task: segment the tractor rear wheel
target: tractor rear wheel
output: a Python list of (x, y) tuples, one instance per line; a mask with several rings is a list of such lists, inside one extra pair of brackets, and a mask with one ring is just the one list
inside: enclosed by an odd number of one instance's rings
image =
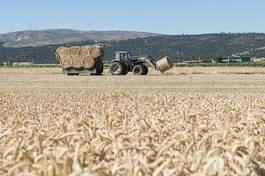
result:
[(124, 75), (125, 71), (126, 73), (126, 69), (125, 65), (119, 62), (115, 62), (113, 63), (112, 63), (110, 67), (110, 71), (112, 75)]
[(141, 64), (136, 65), (134, 66), (132, 71), (134, 75), (146, 75), (148, 73), (148, 69), (145, 65)]

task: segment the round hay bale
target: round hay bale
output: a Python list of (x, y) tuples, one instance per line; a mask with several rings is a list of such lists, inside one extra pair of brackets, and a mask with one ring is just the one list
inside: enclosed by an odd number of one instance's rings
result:
[(60, 62), (60, 63), (63, 67), (65, 66), (69, 67), (70, 62), (65, 60), (69, 60), (69, 48), (63, 47), (61, 47), (56, 50), (56, 55)]
[(87, 56), (83, 58), (83, 64), (82, 64), (84, 68), (88, 68), (88, 69), (93, 67), (95, 65), (95, 61), (91, 56)]
[(90, 49), (89, 53), (92, 58), (97, 59), (103, 57), (104, 53), (103, 47), (102, 47), (98, 45), (94, 46), (93, 45)]
[(62, 59), (60, 54), (59, 54), (61, 49), (59, 48), (57, 48), (55, 52), (56, 59), (60, 62), (60, 66), (62, 63)]
[(83, 62), (82, 57), (78, 56), (80, 55), (74, 55), (76, 56), (72, 56), (71, 61), (72, 59), (72, 66), (75, 68), (81, 68), (83, 66)]
[(167, 71), (173, 67), (172, 61), (171, 61), (169, 57), (165, 57), (161, 59), (156, 62), (156, 70), (158, 70), (162, 73), (165, 73), (163, 72)]
[(79, 53), (80, 47), (71, 47), (69, 50), (69, 55), (74, 56), (79, 55)]
[(72, 57), (68, 55), (69, 56), (64, 56), (62, 60), (62, 67), (65, 68), (69, 68), (73, 66), (73, 64)]
[(88, 46), (84, 46), (86, 47), (81, 47), (79, 53), (80, 56), (83, 57), (90, 55), (90, 47)]
[(60, 57), (60, 55), (64, 55), (68, 54), (67, 51), (68, 53), (68, 48), (64, 47), (60, 47), (58, 48), (57, 48), (56, 52)]

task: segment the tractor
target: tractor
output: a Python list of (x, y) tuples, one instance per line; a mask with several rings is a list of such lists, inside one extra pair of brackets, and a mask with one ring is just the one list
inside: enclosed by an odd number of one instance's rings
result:
[(110, 73), (113, 75), (125, 75), (129, 72), (133, 72), (134, 75), (147, 75), (148, 73), (148, 67), (156, 68), (156, 65), (151, 56), (144, 56), (140, 57), (136, 56), (132, 56), (130, 52), (126, 51), (122, 51), (118, 52), (115, 52), (115, 60), (114, 58), (111, 62), (110, 69)]

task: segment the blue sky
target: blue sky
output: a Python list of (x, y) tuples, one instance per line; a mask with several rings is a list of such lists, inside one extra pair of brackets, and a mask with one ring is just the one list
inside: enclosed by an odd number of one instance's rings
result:
[(94, 1), (86, 0), (0, 0), (0, 33), (22, 30), (37, 29), (64, 28), (86, 30), (118, 30), (141, 31), (171, 34), (191, 34), (206, 33), (229, 32), (265, 32), (265, 11), (264, 13), (265, 4), (265, 0), (92, 0)]

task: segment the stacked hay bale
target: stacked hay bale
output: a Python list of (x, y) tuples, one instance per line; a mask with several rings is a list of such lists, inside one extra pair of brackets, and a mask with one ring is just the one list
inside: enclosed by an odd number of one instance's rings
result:
[(65, 47), (61, 47), (56, 50), (56, 55), (60, 62), (60, 66), (61, 65), (66, 68), (69, 67), (71, 67), (72, 63), (71, 64), (71, 59), (69, 53), (69, 48)]
[(104, 51), (102, 47), (98, 45), (94, 45), (94, 46), (73, 47), (68, 48), (66, 47), (61, 47), (56, 50), (56, 54), (60, 62), (60, 65), (64, 68), (72, 68), (70, 67), (77, 68), (84, 68), (88, 69), (93, 68), (97, 60), (101, 59), (104, 55)]
[(172, 62), (169, 57), (165, 57), (157, 61), (156, 62), (156, 70), (158, 70), (162, 73), (163, 73), (168, 70), (172, 68), (173, 66)]
[(103, 57), (104, 51), (103, 52), (103, 47), (99, 46), (100, 45), (96, 45), (92, 47), (91, 47), (89, 51), (90, 56), (93, 56), (91, 57), (96, 58)]

